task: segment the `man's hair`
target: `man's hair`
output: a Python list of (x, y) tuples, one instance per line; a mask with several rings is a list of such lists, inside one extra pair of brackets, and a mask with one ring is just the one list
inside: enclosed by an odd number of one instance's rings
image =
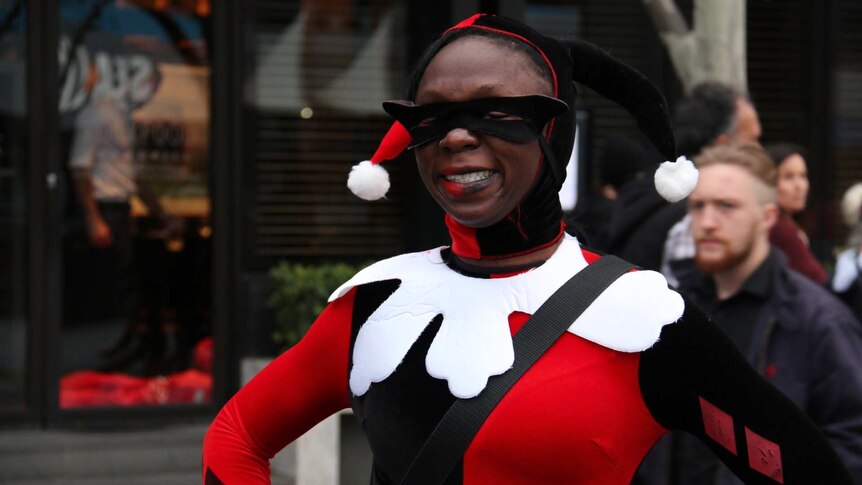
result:
[(777, 171), (771, 157), (760, 144), (749, 142), (732, 142), (704, 148), (699, 155), (693, 159), (698, 168), (721, 164), (738, 166), (744, 169), (758, 181), (764, 190), (759, 190), (758, 196), (763, 203), (774, 202), (775, 198), (776, 175)]
[(674, 115), (675, 135), (678, 154), (690, 157), (696, 155), (705, 147), (711, 144), (720, 134), (732, 134), (736, 128), (737, 99), (748, 101), (746, 97), (742, 95), (729, 86), (716, 82), (705, 82), (695, 86), (689, 95), (677, 105)]

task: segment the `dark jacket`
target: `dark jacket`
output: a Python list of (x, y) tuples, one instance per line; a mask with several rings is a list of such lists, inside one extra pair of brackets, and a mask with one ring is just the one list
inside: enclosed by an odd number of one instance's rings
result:
[(623, 187), (607, 231), (607, 241), (605, 247), (598, 248), (608, 253), (616, 255), (645, 269), (660, 271), (666, 237), (671, 227), (685, 216), (686, 206), (684, 201), (671, 204), (664, 200), (656, 191), (652, 177), (646, 177), (634, 181)]
[[(772, 290), (756, 327), (750, 348), (743, 350), (751, 364), (774, 385), (798, 405), (818, 426), (844, 461), (857, 483), (862, 484), (862, 327), (846, 306), (826, 290), (790, 268), (780, 254), (776, 251), (771, 276)], [(741, 483), (725, 469), (720, 471), (719, 485)], [(689, 292), (692, 299), (697, 301), (697, 293)]]

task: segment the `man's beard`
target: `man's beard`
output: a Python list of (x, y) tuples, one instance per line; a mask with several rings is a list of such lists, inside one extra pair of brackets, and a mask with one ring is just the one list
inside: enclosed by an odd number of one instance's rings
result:
[(722, 272), (728, 270), (737, 266), (747, 259), (753, 248), (753, 238), (747, 245), (738, 252), (734, 252), (729, 243), (725, 240), (718, 241), (724, 248), (723, 254), (719, 257), (704, 258), (700, 252), (696, 250), (695, 259), (695, 265), (700, 272), (709, 275)]

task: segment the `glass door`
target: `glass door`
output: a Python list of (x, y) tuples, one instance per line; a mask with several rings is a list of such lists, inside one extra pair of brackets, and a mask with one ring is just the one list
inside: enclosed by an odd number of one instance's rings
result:
[(60, 157), (65, 186), (62, 232), (63, 308), (60, 351), (59, 407), (64, 410), (100, 407), (202, 404), (210, 401), (212, 385), (212, 351), (210, 305), (211, 228), (209, 183), (210, 69), (209, 35), (210, 0), (60, 0), (59, 71)]

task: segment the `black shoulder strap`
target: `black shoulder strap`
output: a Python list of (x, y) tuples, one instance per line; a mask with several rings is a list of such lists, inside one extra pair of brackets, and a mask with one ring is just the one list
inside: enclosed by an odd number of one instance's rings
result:
[(604, 290), (619, 277), (636, 267), (612, 255), (606, 255), (583, 269), (564, 284), (533, 314), (513, 338), (515, 356), (513, 368), (501, 375), (491, 377), (485, 389), (475, 398), (456, 400), (432, 432), (401, 481), (401, 485), (439, 485), (443, 483), (463, 456), (474, 437), (494, 408), (514, 384)]

